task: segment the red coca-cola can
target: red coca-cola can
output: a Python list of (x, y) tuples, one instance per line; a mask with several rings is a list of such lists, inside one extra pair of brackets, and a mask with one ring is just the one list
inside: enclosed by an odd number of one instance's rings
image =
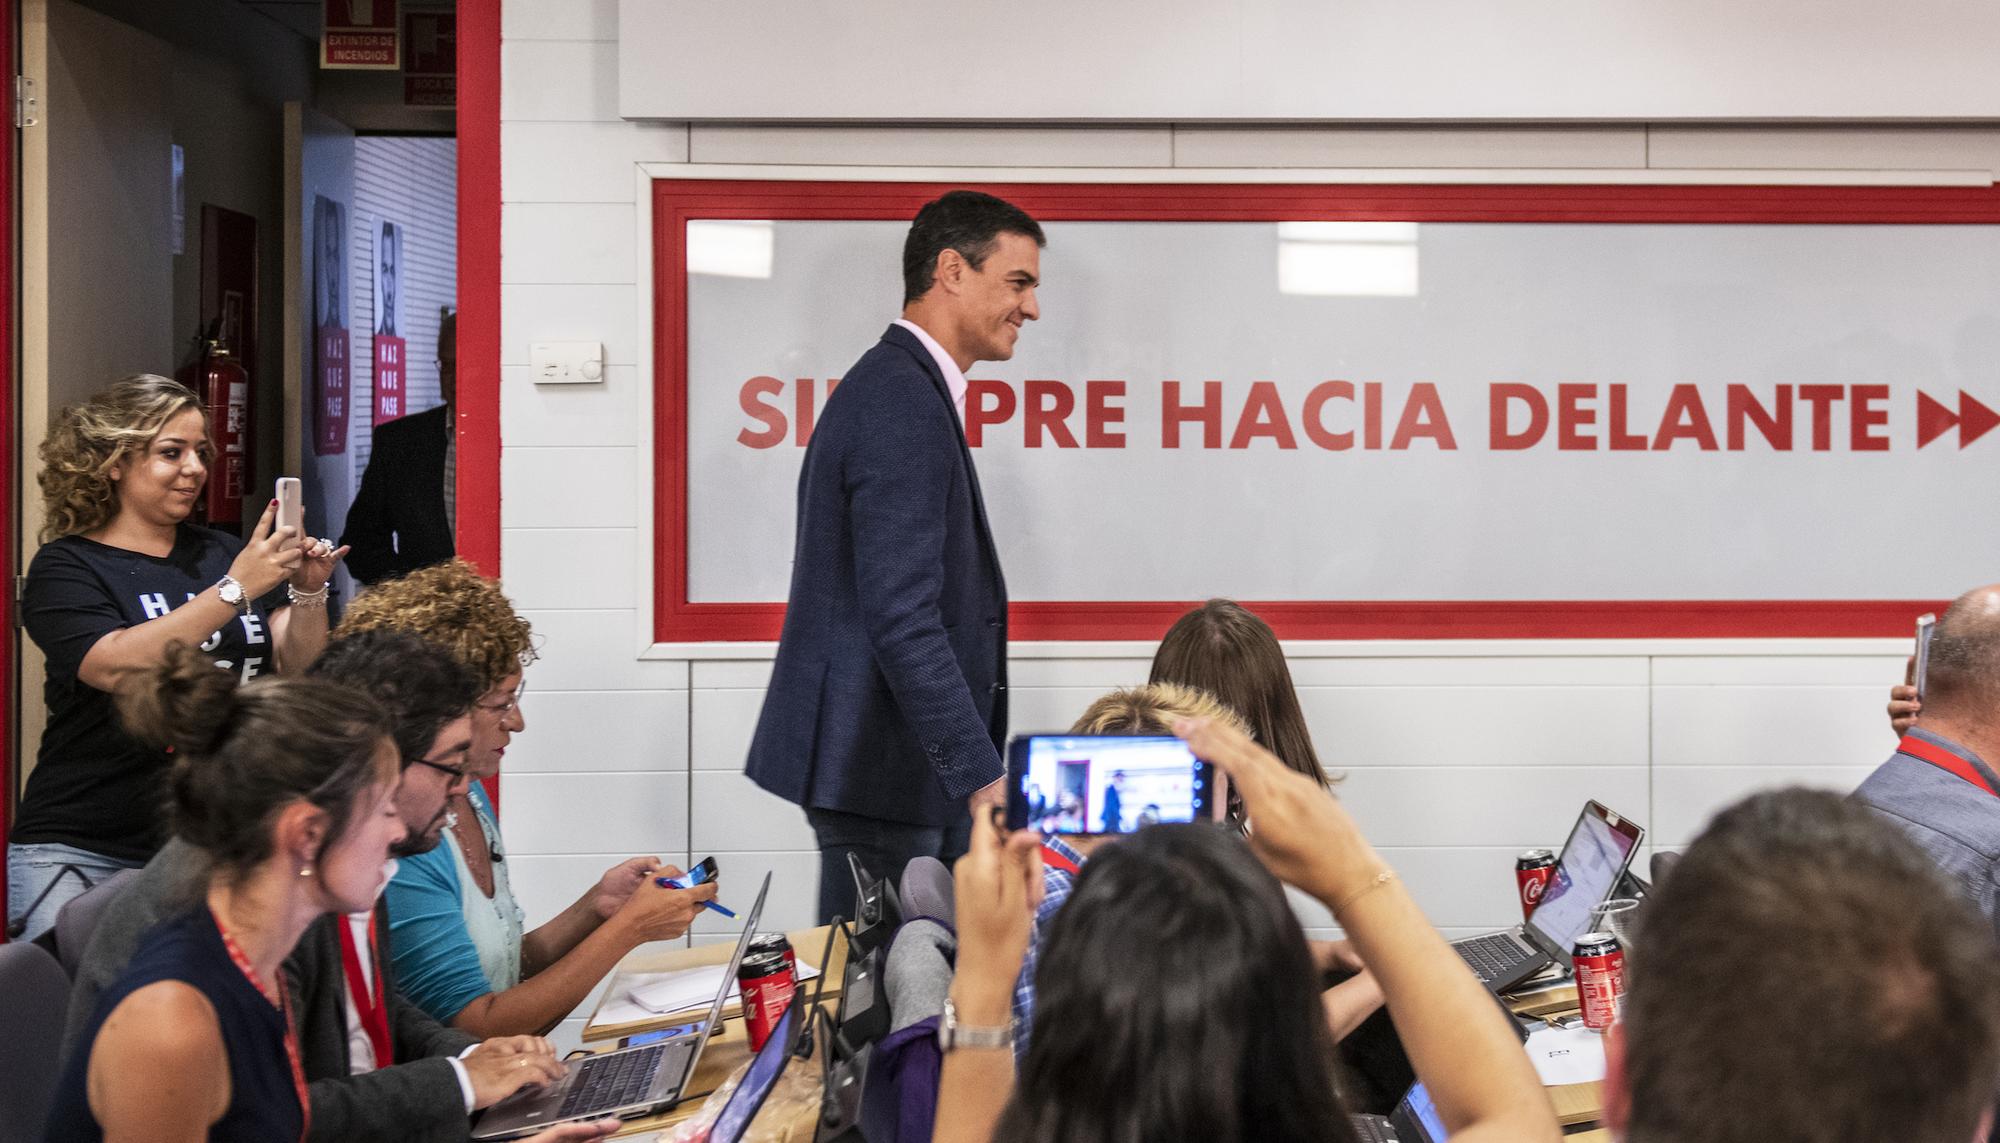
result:
[(1617, 938), (1609, 932), (1594, 932), (1581, 935), (1573, 947), (1575, 983), (1584, 1023), (1587, 1028), (1601, 1032), (1610, 1027), (1622, 1014), (1626, 989), (1624, 952)]
[(797, 972), (797, 965), (795, 953), (786, 936), (780, 932), (757, 933), (748, 946), (746, 956), (753, 956), (763, 953), (782, 953), (795, 976)]
[(771, 951), (753, 955), (746, 955), (740, 964), (737, 972), (743, 1012), (751, 1053), (759, 1051), (781, 1019), (796, 989), (794, 972), (784, 953)]
[(1530, 918), (1540, 902), (1552, 877), (1556, 862), (1555, 854), (1547, 849), (1532, 849), (1523, 853), (1517, 858), (1516, 869), (1518, 894), (1523, 911), (1524, 920)]

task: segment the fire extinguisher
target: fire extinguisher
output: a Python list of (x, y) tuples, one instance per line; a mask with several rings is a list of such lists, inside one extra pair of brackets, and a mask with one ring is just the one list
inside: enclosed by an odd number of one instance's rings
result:
[(250, 390), (248, 373), (218, 340), (210, 338), (196, 361), (192, 362), (190, 384), (205, 409), (213, 454), (204, 499), (206, 522), (212, 525), (242, 525), (243, 503), (249, 480)]

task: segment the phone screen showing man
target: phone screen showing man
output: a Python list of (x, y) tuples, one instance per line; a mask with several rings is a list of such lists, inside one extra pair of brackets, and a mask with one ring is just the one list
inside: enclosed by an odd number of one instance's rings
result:
[(1126, 834), (1157, 822), (1189, 822), (1205, 816), (1207, 769), (1180, 739), (1167, 737), (1081, 736), (1035, 736), (1015, 742), (1017, 786), (1010, 799), (1019, 810), (1009, 817), (1049, 834)]

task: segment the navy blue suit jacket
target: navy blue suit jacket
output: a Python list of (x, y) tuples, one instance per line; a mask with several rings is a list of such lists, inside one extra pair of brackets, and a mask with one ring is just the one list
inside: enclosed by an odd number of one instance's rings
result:
[(1006, 591), (972, 460), (945, 381), (920, 340), (893, 324), (837, 385), (810, 439), (799, 480), (794, 564), (789, 601), (774, 669), (745, 770), (760, 787), (799, 805), (927, 826), (948, 825), (967, 795), (1001, 777), (1006, 717)]

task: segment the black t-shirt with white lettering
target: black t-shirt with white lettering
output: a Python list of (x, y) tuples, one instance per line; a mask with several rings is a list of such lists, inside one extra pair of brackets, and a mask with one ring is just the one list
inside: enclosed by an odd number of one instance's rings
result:
[[(48, 721), (10, 840), (19, 843), (61, 843), (124, 860), (146, 861), (164, 841), (167, 752), (148, 747), (127, 734), (118, 722), (111, 694), (79, 681), (76, 674), (85, 655), (103, 636), (162, 616), (214, 585), (224, 576), (243, 543), (238, 537), (183, 523), (171, 554), (163, 558), (98, 543), (80, 536), (62, 537), (43, 546), (31, 562), (20, 608), (27, 633), (47, 658), (45, 693)], [(251, 613), (231, 620), (201, 647), (223, 669), (234, 670), (244, 681), (275, 669), (274, 646), (268, 623), (271, 609), (284, 603), (282, 587), (254, 603)]]

